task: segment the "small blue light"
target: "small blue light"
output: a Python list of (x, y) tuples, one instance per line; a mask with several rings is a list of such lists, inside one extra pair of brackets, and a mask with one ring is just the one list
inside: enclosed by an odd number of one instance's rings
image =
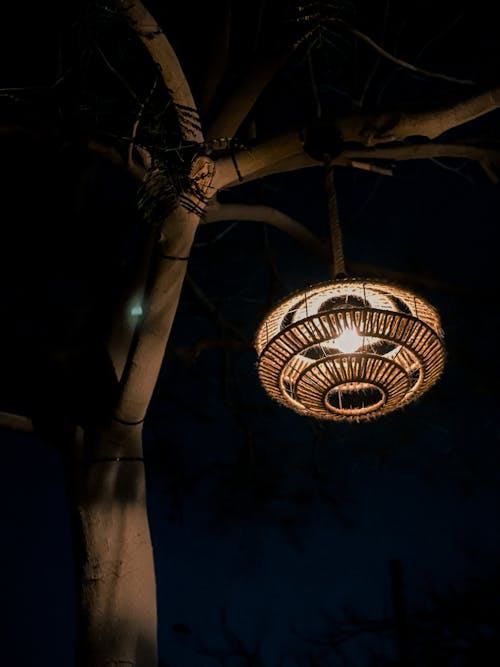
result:
[(143, 310), (141, 305), (139, 304), (135, 304), (137, 305), (132, 306), (130, 312), (132, 316), (139, 317), (143, 315)]

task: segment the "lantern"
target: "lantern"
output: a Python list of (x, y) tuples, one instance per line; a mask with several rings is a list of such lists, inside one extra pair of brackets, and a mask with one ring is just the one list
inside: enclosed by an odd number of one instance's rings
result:
[(357, 278), (346, 278), (314, 285), (288, 297), (273, 308), (259, 327), (255, 337), (255, 345), (259, 356), (258, 373), (263, 386), (271, 397), (299, 413), (313, 417), (341, 421), (360, 421), (375, 418), (404, 406), (418, 398), (435, 383), (443, 371), (445, 354), (439, 314), (426, 300), (403, 288), (386, 282)]
[(313, 285), (288, 297), (274, 307), (259, 327), (255, 337), (255, 346), (259, 357), (258, 372), (261, 383), (271, 397), (301, 414), (320, 419), (355, 422), (373, 419), (408, 405), (433, 386), (443, 372), (445, 357), (444, 338), (438, 311), (423, 298), (400, 286), (383, 281), (346, 276), (333, 175), (329, 156), (325, 155), (327, 188), (331, 236), (333, 281)]

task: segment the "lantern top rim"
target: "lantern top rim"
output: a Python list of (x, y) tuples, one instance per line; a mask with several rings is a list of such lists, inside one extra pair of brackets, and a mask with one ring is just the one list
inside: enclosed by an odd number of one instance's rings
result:
[[(253, 343), (259, 354), (262, 352), (262, 334), (270, 319), (281, 310), (291, 304), (302, 296), (306, 296), (312, 292), (345, 287), (360, 287), (385, 292), (390, 296), (406, 299), (415, 303), (417, 312), (420, 305), (422, 312), (413, 316), (426, 322), (442, 341), (444, 336), (438, 311), (429, 301), (418, 292), (402, 285), (395, 281), (383, 278), (372, 278), (370, 277), (358, 276), (342, 276), (332, 280), (322, 281), (310, 284), (304, 288), (295, 290), (274, 303), (255, 332)], [(428, 316), (420, 318), (424, 309)]]

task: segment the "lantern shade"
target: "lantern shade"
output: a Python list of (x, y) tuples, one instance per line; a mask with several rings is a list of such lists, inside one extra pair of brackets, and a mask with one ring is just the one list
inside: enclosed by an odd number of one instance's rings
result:
[(433, 306), (421, 297), (399, 286), (382, 281), (348, 278), (314, 285), (290, 296), (275, 306), (260, 325), (255, 337), (255, 346), (259, 355), (258, 370), (261, 383), (271, 397), (299, 413), (320, 419), (343, 421), (361, 421), (378, 417), (410, 403), (427, 391), (439, 379), (444, 367), (445, 351), (439, 315)]

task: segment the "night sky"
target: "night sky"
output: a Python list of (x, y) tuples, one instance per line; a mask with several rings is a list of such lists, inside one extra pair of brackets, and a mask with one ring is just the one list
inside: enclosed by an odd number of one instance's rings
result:
[[(393, 665), (398, 651), (391, 588), (391, 561), (401, 564), (412, 646), (421, 653), (418, 666), (495, 664), (500, 658), (499, 513), (498, 304), (499, 295), (497, 231), (500, 211), (500, 190), (474, 162), (444, 160), (397, 164), (392, 177), (346, 169), (335, 172), (346, 259), (405, 273), (411, 286), (440, 310), (448, 360), (442, 377), (429, 393), (403, 410), (367, 424), (318, 423), (272, 403), (258, 383), (252, 338), (265, 312), (275, 301), (306, 285), (329, 278), (328, 268), (281, 232), (255, 223), (215, 224), (199, 229), (164, 365), (144, 429), (151, 525), (157, 569), (160, 655), (165, 667), (276, 667)], [(11, 141), (2, 135), (2, 151), (10, 170), (4, 186), (1, 296), (3, 304), (0, 409), (56, 413), (71, 404), (72, 397), (91, 391), (92, 364), (82, 351), (83, 341), (96, 350), (96, 336), (128, 268), (141, 227), (134, 213), (136, 185), (117, 170), (68, 146), (56, 151), (45, 139)], [(71, 665), (75, 628), (71, 546), (61, 456), (40, 437), (1, 432), (3, 483), (0, 487), (3, 531), (2, 567), (2, 649), (5, 663), (22, 667)], [(454, 10), (444, 1), (433, 25), (419, 41), (424, 15), (397, 7), (390, 16), (386, 47), (423, 66), (490, 83), (500, 60), (500, 50), (488, 14)], [(328, 225), (322, 168), (271, 177), (222, 194), (220, 199), (274, 205), (326, 238)], [(470, 90), (428, 80), (382, 63), (367, 102), (377, 106), (436, 99)], [(297, 96), (303, 70), (293, 65), (277, 82), (278, 100), (267, 91), (264, 100), (286, 124), (313, 104), (311, 95)], [(34, 14), (26, 29), (37, 47), (38, 78), (51, 61), (54, 30), (40, 31)], [(57, 373), (58, 352), (67, 341), (85, 380), (78, 389)], [(450, 133), (451, 138), (498, 137), (498, 112)], [(17, 65), (6, 74), (6, 86), (27, 85), (28, 59), (16, 40)], [(319, 87), (326, 105), (346, 102), (338, 87)], [(85, 199), (75, 201), (74, 178), (85, 172)], [(216, 308), (215, 318), (197, 296), (198, 287)], [(7, 99), (3, 123), (13, 123), (13, 104)], [(486, 646), (495, 654), (490, 664), (479, 660)], [(261, 106), (263, 127), (275, 130)], [(331, 74), (329, 66), (319, 62), (321, 75)], [(197, 73), (194, 55), (185, 66)], [(278, 106), (285, 92), (291, 104)]]

